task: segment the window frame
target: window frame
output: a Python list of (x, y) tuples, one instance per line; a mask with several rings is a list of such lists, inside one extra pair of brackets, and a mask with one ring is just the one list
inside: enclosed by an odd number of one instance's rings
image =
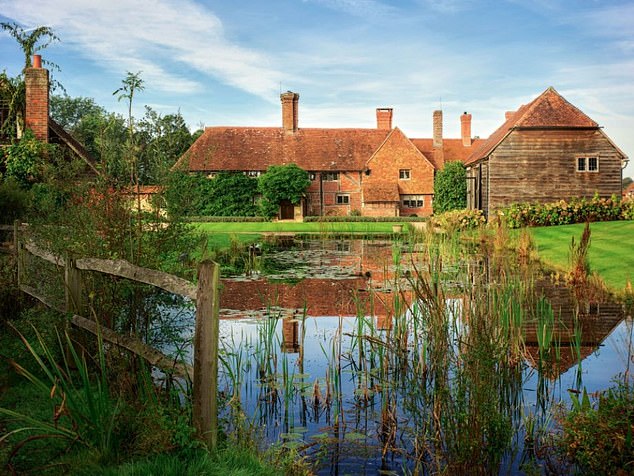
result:
[(349, 194), (341, 193), (337, 193), (335, 201), (336, 205), (349, 205), (350, 203), (350, 196)]
[(575, 169), (577, 173), (598, 173), (600, 169), (600, 159), (599, 155), (585, 155), (583, 156), (577, 156), (575, 159)]
[(416, 194), (403, 194), (401, 196), (400, 203), (402, 208), (415, 209), (424, 208), (425, 204), (425, 199), (424, 195)]
[(322, 177), (322, 181), (327, 181), (334, 182), (339, 181), (340, 177), (340, 176), (339, 172), (322, 172), (321, 179)]
[(399, 180), (410, 180), (411, 178), (411, 169), (399, 169)]

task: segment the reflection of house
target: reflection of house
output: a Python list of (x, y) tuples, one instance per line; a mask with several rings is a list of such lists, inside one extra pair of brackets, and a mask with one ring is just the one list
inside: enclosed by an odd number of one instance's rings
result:
[[(41, 55), (33, 55), (33, 66), (25, 69), (25, 127), (33, 132), (35, 138), (42, 142), (57, 144), (63, 147), (66, 151), (84, 161), (86, 165), (87, 172), (91, 174), (99, 174), (94, 164), (94, 160), (85, 148), (49, 116), (49, 93), (50, 87), (49, 70), (42, 68)], [(0, 120), (6, 120), (8, 104), (0, 103)]]
[[(554, 378), (565, 372), (577, 363), (577, 352), (573, 349), (576, 337), (575, 328), (580, 332), (581, 339), (579, 352), (582, 360), (591, 355), (623, 319), (624, 314), (622, 305), (616, 302), (602, 302), (582, 303), (577, 320), (575, 318), (573, 296), (571, 290), (563, 285), (557, 285), (546, 279), (540, 279), (535, 284), (536, 292), (546, 297), (552, 306), (555, 322), (552, 328), (552, 341), (559, 344), (559, 362), (550, 362), (550, 367), (544, 371), (548, 377)], [(523, 327), (526, 350), (534, 363), (539, 362), (539, 347), (538, 340), (539, 324), (535, 320), (524, 322)]]
[(478, 145), (466, 161), (468, 172), (468, 203), (470, 208), (483, 210), (485, 214), (515, 202), (549, 202), (576, 197), (590, 197), (597, 193), (602, 197), (621, 194), (622, 165), (628, 158), (607, 136), (597, 123), (567, 101), (552, 88), (549, 88), (529, 104), (521, 106), (517, 111), (507, 113), (505, 123), (485, 141)]
[(282, 207), (280, 218), (296, 218), (302, 215), (344, 215), (355, 211), (368, 216), (430, 215), (432, 209), (434, 172), (447, 161), (464, 160), (479, 141), (471, 139), (471, 115), (464, 113), (461, 118), (462, 134), (461, 139), (447, 139), (442, 137), (442, 111), (434, 111), (433, 139), (409, 139), (400, 129), (392, 127), (392, 109), (382, 108), (376, 110), (377, 128), (371, 129), (299, 128), (298, 123), (299, 94), (288, 92), (281, 95), (282, 109), (282, 127), (208, 127), (203, 134), (182, 157), (174, 167), (210, 175), (222, 171), (241, 172), (256, 178), (270, 166), (293, 163), (310, 173), (311, 182), (303, 208), (295, 211), (292, 207)]

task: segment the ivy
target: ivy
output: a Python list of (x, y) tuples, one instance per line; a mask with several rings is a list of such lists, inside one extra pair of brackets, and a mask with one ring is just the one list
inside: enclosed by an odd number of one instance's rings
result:
[(27, 130), (21, 139), (7, 148), (5, 162), (6, 174), (8, 178), (12, 178), (18, 182), (21, 186), (28, 187), (33, 183), (41, 179), (46, 156), (49, 156), (50, 146), (37, 140), (31, 130)]
[(464, 164), (457, 162), (449, 162), (445, 163), (444, 168), (438, 171), (434, 180), (434, 199), (433, 206), (435, 214), (441, 213), (453, 210), (457, 210), (466, 208), (466, 170)]
[(307, 172), (294, 164), (277, 166), (270, 166), (264, 174), (258, 179), (258, 191), (262, 196), (260, 203), (260, 215), (267, 217), (272, 217), (278, 214), (280, 203), (287, 200), (295, 205), (299, 204), (311, 182)]

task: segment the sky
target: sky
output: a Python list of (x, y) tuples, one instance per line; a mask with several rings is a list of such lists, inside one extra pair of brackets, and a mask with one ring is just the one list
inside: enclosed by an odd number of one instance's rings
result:
[[(590, 0), (412, 0), (407, 1), (361, 0), (0, 0), (0, 21), (16, 22), (25, 28), (50, 26), (61, 40), (40, 53), (62, 69), (53, 74), (71, 96), (91, 97), (108, 110), (125, 113), (125, 106), (112, 95), (128, 72), (140, 72), (146, 87), (135, 99), (135, 115), (142, 115), (145, 104), (165, 115), (179, 111), (193, 130), (201, 126), (281, 126), (280, 92), (289, 90), (299, 93), (299, 127), (376, 127), (376, 107), (393, 107), (393, 124), (413, 138), (432, 137), (432, 110), (443, 109), (444, 137), (460, 137), (459, 115), (463, 112), (472, 113), (472, 135), (487, 138), (504, 120), (504, 113), (525, 104), (551, 86), (598, 123), (631, 160), (623, 176), (634, 176), (634, 1)], [(11, 76), (20, 73), (24, 59), (16, 42), (5, 33), (0, 33), (0, 64)]]

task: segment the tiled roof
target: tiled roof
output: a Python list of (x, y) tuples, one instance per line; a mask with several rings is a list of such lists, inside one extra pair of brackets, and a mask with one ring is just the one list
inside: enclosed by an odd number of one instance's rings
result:
[(400, 200), (398, 185), (393, 182), (386, 182), (382, 183), (374, 183), (370, 186), (364, 186), (363, 193), (364, 202), (368, 203), (373, 202), (396, 202)]
[(287, 133), (281, 128), (216, 127), (206, 128), (202, 136), (196, 141), (173, 168), (183, 168), (192, 171), (207, 171), (266, 170), (268, 166), (294, 163), (305, 170), (316, 171), (326, 171), (333, 170), (346, 171), (363, 170), (367, 160), (388, 135), (390, 130), (368, 129), (300, 129), (293, 133)]
[(423, 154), (432, 164), (437, 169), (442, 168), (445, 162), (454, 161), (459, 161), (464, 163), (471, 154), (485, 140), (479, 139), (472, 139), (472, 146), (465, 147), (461, 138), (443, 138), (443, 150), (433, 149), (433, 139), (409, 139)]
[(564, 99), (554, 88), (550, 87), (530, 103), (522, 106), (504, 122), (502, 126), (492, 133), (488, 139), (481, 142), (474, 151), (466, 160), (467, 164), (475, 162), (489, 155), (512, 129), (519, 128), (533, 128), (537, 129), (544, 128), (598, 128), (598, 124), (592, 120), (577, 108)]

